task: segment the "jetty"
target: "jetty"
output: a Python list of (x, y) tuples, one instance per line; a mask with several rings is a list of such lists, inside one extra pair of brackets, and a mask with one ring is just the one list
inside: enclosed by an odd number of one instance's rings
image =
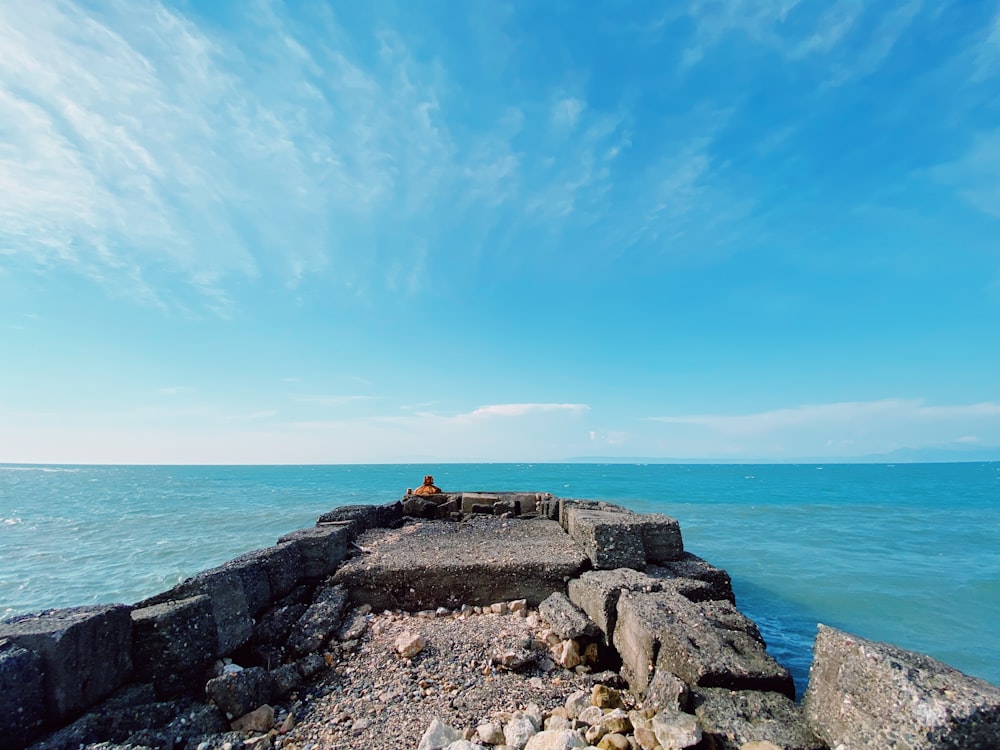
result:
[[(377, 650), (371, 663), (410, 674), (429, 650), (415, 625), (446, 628), (453, 644), (464, 623), (494, 618), (492, 649), (484, 663), (453, 665), (464, 682), (438, 687), (423, 677), (411, 690), (383, 690), (383, 712), (406, 712), (411, 699), (443, 695), (456, 715), (435, 717), (416, 737), (374, 737), (377, 720), (350, 718), (350, 746), (464, 750), (585, 747), (654, 750), (853, 750), (867, 748), (995, 750), (1000, 747), (1000, 688), (962, 673), (930, 657), (819, 625), (808, 688), (798, 701), (789, 671), (769, 654), (756, 624), (738, 609), (728, 573), (685, 550), (679, 522), (666, 514), (641, 514), (601, 500), (567, 499), (540, 491), (409, 494), (392, 504), (337, 506), (315, 523), (140, 602), (51, 610), (0, 620), (0, 739), (12, 750), (141, 750), (321, 749), (295, 733), (304, 708), (293, 699), (330, 674), (350, 675), (352, 654), (371, 650), (393, 628), (392, 649)], [(475, 690), (493, 681), (534, 686), (558, 703), (492, 712)], [(477, 710), (478, 726), (450, 726), (469, 717)], [(324, 700), (339, 701), (335, 688), (326, 688)]]

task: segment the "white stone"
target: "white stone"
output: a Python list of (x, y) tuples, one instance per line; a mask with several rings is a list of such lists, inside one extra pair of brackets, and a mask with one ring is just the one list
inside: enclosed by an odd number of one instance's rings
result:
[(566, 729), (547, 730), (534, 735), (528, 742), (523, 750), (571, 750), (575, 748), (584, 748), (588, 745), (578, 732)]
[(565, 706), (569, 718), (573, 719), (578, 718), (583, 710), (590, 706), (590, 694), (582, 690), (578, 690), (566, 697)]
[(698, 744), (702, 737), (702, 731), (695, 716), (690, 714), (672, 711), (661, 711), (654, 715), (652, 722), (653, 731), (663, 750), (681, 750)]
[(577, 718), (582, 722), (590, 725), (599, 724), (604, 715), (602, 709), (596, 706), (588, 705), (579, 714)]
[(531, 719), (535, 726), (536, 731), (540, 729), (544, 722), (544, 713), (540, 706), (536, 703), (529, 703), (523, 710), (524, 715)]
[(439, 750), (446, 747), (452, 743), (462, 739), (462, 735), (455, 729), (435, 718), (423, 735), (418, 745), (418, 750)]
[(484, 722), (477, 727), (477, 735), (483, 744), (492, 745), (499, 745), (503, 744), (505, 740), (502, 726), (498, 723), (494, 722)]
[(509, 612), (515, 613), (527, 610), (527, 600), (525, 599), (512, 600), (508, 605)]
[(528, 741), (537, 731), (537, 727), (532, 719), (521, 712), (515, 712), (511, 718), (504, 727), (504, 738), (506, 744), (519, 750), (525, 747)]
[(475, 744), (470, 741), (462, 739), (451, 743), (444, 748), (444, 750), (487, 750), (481, 745)]
[(578, 666), (581, 662), (579, 647), (576, 641), (570, 639), (562, 642), (554, 648), (557, 663), (567, 669), (572, 669)]
[(396, 638), (395, 643), (395, 647), (398, 653), (404, 658), (411, 658), (424, 649), (425, 643), (422, 637), (409, 631), (405, 631)]
[(491, 605), (490, 609), (493, 614), (501, 615), (506, 614), (507, 610), (507, 602), (499, 602)]

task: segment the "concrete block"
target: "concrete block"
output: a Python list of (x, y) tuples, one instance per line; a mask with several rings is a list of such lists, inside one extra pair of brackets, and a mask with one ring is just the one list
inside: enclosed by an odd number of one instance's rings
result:
[(331, 636), (340, 624), (343, 611), (347, 602), (348, 593), (342, 585), (320, 587), (317, 591), (313, 602), (305, 611), (301, 617), (292, 628), (287, 641), (287, 646), (292, 655), (299, 656), (319, 649)]
[(691, 697), (693, 709), (706, 736), (715, 750), (740, 750), (750, 742), (769, 743), (783, 750), (826, 750), (826, 744), (809, 729), (801, 707), (782, 693), (763, 691), (730, 690), (721, 688), (697, 688)]
[(628, 567), (614, 570), (587, 571), (568, 582), (568, 597), (573, 604), (581, 608), (609, 639), (616, 626), (618, 598), (623, 590), (653, 590), (649, 577)]
[(945, 748), (980, 750), (1000, 748), (1000, 687), (966, 675), (933, 658), (888, 644), (866, 640), (839, 630), (820, 625), (814, 648), (814, 656), (804, 703), (807, 718), (813, 731), (831, 747), (887, 747), (926, 750)]
[(678, 520), (663, 514), (643, 514), (638, 516), (640, 520), (643, 546), (645, 551), (645, 563), (660, 563), (680, 559), (684, 553), (682, 536)]
[(641, 518), (637, 515), (590, 509), (585, 507), (571, 506), (566, 509), (566, 530), (588, 556), (595, 569), (631, 568), (638, 569), (645, 567), (646, 559)]
[(0, 622), (0, 638), (39, 654), (44, 665), (45, 681), (46, 721), (53, 724), (63, 723), (106, 697), (124, 683), (131, 675), (132, 627), (129, 607), (121, 604), (50, 610), (19, 616)]
[(350, 535), (350, 525), (338, 523), (298, 530), (282, 537), (278, 540), (278, 544), (294, 544), (299, 548), (302, 557), (303, 575), (310, 578), (324, 577), (334, 572), (339, 564), (346, 556)]
[(171, 601), (135, 609), (131, 613), (133, 628), (133, 661), (135, 677), (140, 680), (152, 682), (161, 696), (177, 695), (198, 682), (215, 655), (217, 636), (210, 597), (202, 594), (177, 601)]
[(555, 592), (540, 603), (538, 611), (541, 616), (548, 624), (554, 633), (564, 640), (584, 638), (594, 640), (603, 635), (597, 625), (588, 617), (586, 613), (575, 605), (562, 592)]
[(754, 624), (726, 601), (695, 603), (674, 592), (660, 591), (648, 593), (622, 592), (618, 604), (618, 619), (612, 640), (623, 660), (622, 673), (638, 695), (646, 692), (653, 671), (663, 669), (677, 675), (691, 687), (722, 687), (734, 690), (746, 689), (775, 691), (794, 699), (794, 687), (790, 674), (768, 654)]
[(475, 512), (472, 506), (479, 505), (489, 505), (492, 513), (492, 505), (500, 499), (499, 494), (485, 493), (473, 493), (470, 492), (461, 494), (461, 513), (468, 514)]
[[(304, 576), (301, 548), (295, 544), (280, 544), (242, 554), (229, 564), (234, 565), (260, 566), (267, 578), (269, 597), (269, 601), (260, 606), (260, 599), (265, 587), (258, 581), (250, 580), (250, 586), (252, 593), (248, 595), (248, 607), (255, 616), (272, 602), (288, 594)], [(248, 582), (248, 575), (244, 573), (240, 575), (246, 589)]]
[(366, 504), (348, 505), (335, 508), (319, 517), (317, 527), (331, 523), (348, 523), (350, 531), (350, 542), (360, 533), (370, 528), (391, 527), (397, 524), (403, 518), (403, 504), (399, 500), (390, 503), (370, 505)]
[(4, 737), (14, 748), (24, 747), (37, 737), (42, 728), (46, 713), (44, 684), (45, 676), (42, 657), (36, 652), (18, 645), (7, 639), (0, 639), (0, 737)]
[(647, 566), (646, 572), (655, 577), (663, 578), (676, 577), (703, 581), (711, 587), (706, 594), (706, 598), (715, 599), (724, 599), (735, 603), (730, 576), (725, 570), (713, 566), (701, 558), (688, 552), (684, 552), (677, 559), (669, 561), (663, 561), (656, 565)]

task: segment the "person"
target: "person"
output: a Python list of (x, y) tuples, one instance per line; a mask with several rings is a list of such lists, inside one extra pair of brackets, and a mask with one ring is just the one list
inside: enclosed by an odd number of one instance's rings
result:
[(434, 485), (434, 479), (432, 475), (426, 475), (424, 478), (423, 485), (415, 490), (413, 494), (420, 495), (437, 494), (442, 492), (441, 489)]

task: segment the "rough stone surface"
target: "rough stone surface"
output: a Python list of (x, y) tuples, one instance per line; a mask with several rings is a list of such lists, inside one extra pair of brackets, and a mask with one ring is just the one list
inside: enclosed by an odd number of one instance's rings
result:
[(370, 528), (381, 527), (392, 527), (402, 519), (403, 513), (403, 504), (399, 501), (390, 503), (373, 505), (364, 504), (341, 506), (321, 515), (317, 522), (317, 526), (334, 523), (345, 523), (349, 525), (349, 534), (351, 542), (360, 533)]
[(5, 737), (15, 746), (24, 746), (40, 732), (45, 715), (44, 670), (42, 657), (34, 651), (22, 647), (6, 639), (0, 639), (0, 737)]
[(567, 531), (586, 553), (595, 569), (642, 568), (647, 564), (641, 524), (636, 514), (630, 514), (597, 510), (584, 507), (570, 507), (567, 511)]
[(711, 595), (706, 598), (735, 601), (729, 574), (724, 570), (711, 565), (703, 559), (688, 552), (684, 552), (675, 560), (658, 562), (655, 566), (647, 566), (647, 572), (654, 577), (673, 577), (700, 580), (710, 585)]
[(206, 694), (227, 716), (234, 718), (242, 716), (269, 702), (271, 698), (273, 684), (271, 675), (265, 669), (258, 667), (251, 667), (235, 673), (226, 674), (208, 681), (205, 688)]
[(658, 710), (684, 711), (688, 707), (689, 689), (686, 683), (674, 674), (665, 669), (655, 670), (643, 698), (643, 707)]
[(45, 678), (46, 720), (53, 723), (64, 722), (106, 697), (124, 683), (131, 671), (132, 633), (130, 607), (123, 605), (99, 605), (47, 611), (19, 616), (0, 622), (0, 637), (40, 655), (44, 666)]
[(618, 604), (618, 619), (613, 640), (623, 660), (622, 674), (637, 693), (645, 694), (653, 669), (664, 669), (676, 675), (692, 687), (725, 687), (733, 689), (773, 690), (794, 698), (794, 687), (789, 672), (768, 655), (752, 623), (729, 605), (730, 609), (721, 607), (728, 602), (710, 602), (710, 609), (674, 593), (661, 591), (648, 593), (622, 592)]
[(279, 538), (279, 544), (293, 544), (298, 547), (302, 557), (302, 569), (304, 577), (317, 578), (331, 575), (346, 555), (351, 533), (350, 523), (332, 523), (311, 528), (298, 530)]
[(664, 750), (679, 750), (697, 745), (702, 740), (702, 731), (695, 716), (682, 712), (662, 711), (653, 716), (652, 723), (652, 728), (658, 742)]
[(313, 602), (292, 629), (288, 637), (287, 648), (295, 656), (318, 650), (339, 626), (342, 614), (346, 605), (348, 594), (342, 585), (322, 586), (316, 592)]
[(441, 750), (453, 742), (463, 739), (461, 735), (458, 731), (437, 719), (434, 719), (429, 726), (421, 738), (418, 746), (418, 750)]
[(822, 750), (826, 746), (808, 727), (802, 709), (786, 696), (778, 693), (762, 691), (732, 691), (720, 688), (698, 688), (692, 696), (692, 705), (705, 734), (710, 737), (716, 750), (741, 750), (745, 743), (768, 740), (784, 750)]
[(536, 734), (530, 738), (525, 746), (525, 750), (572, 750), (576, 748), (584, 748), (588, 745), (578, 732), (567, 729), (545, 730)]
[(176, 601), (171, 601), (132, 610), (133, 640), (132, 660), (136, 679), (152, 681), (161, 695), (175, 695), (195, 683), (214, 656), (212, 646), (215, 642), (215, 626), (209, 598), (204, 594)]
[(814, 647), (814, 657), (804, 703), (808, 720), (814, 731), (831, 746), (908, 748), (912, 750), (946, 749), (983, 750), (1000, 748), (1000, 688), (962, 673), (928, 656), (904, 650), (893, 645), (866, 640), (820, 624)]
[[(267, 578), (271, 601), (283, 597), (293, 590), (301, 578), (303, 566), (301, 552), (296, 544), (280, 544), (246, 553), (234, 559), (233, 563), (244, 563), (260, 566)], [(248, 608), (255, 614), (261, 610), (253, 608), (259, 604), (258, 596), (252, 596), (253, 601), (248, 601)]]
[(640, 518), (642, 539), (645, 552), (645, 561), (649, 563), (661, 563), (679, 559), (684, 553), (682, 536), (678, 520), (663, 514), (641, 514)]
[(576, 639), (580, 638), (595, 639), (601, 635), (600, 629), (583, 611), (569, 600), (566, 595), (560, 592), (554, 592), (539, 604), (538, 610), (540, 615), (549, 625), (553, 632), (562, 639)]
[(230, 653), (247, 642), (252, 634), (253, 621), (239, 570), (224, 566), (220, 566), (198, 574), (167, 591), (138, 603), (136, 608), (142, 608), (171, 601), (177, 601), (204, 594), (209, 598), (216, 632), (215, 641), (212, 645), (214, 656), (222, 656)]
[(621, 568), (614, 570), (586, 571), (568, 583), (568, 597), (572, 603), (581, 608), (600, 629), (609, 637), (613, 634), (617, 619), (617, 608), (619, 596), (623, 590), (659, 590), (659, 586), (645, 574), (628, 568)]
[(576, 575), (586, 566), (586, 557), (555, 523), (547, 520), (509, 520), (485, 516), (472, 516), (459, 523), (440, 521), (413, 522), (395, 530), (377, 529), (361, 535), (358, 542), (370, 552), (345, 562), (333, 578), (345, 585), (356, 603), (369, 603), (375, 610), (400, 609), (414, 611), (442, 606), (453, 608), (463, 603), (480, 606), (524, 598), (534, 607), (554, 591), (565, 591), (565, 579)]

